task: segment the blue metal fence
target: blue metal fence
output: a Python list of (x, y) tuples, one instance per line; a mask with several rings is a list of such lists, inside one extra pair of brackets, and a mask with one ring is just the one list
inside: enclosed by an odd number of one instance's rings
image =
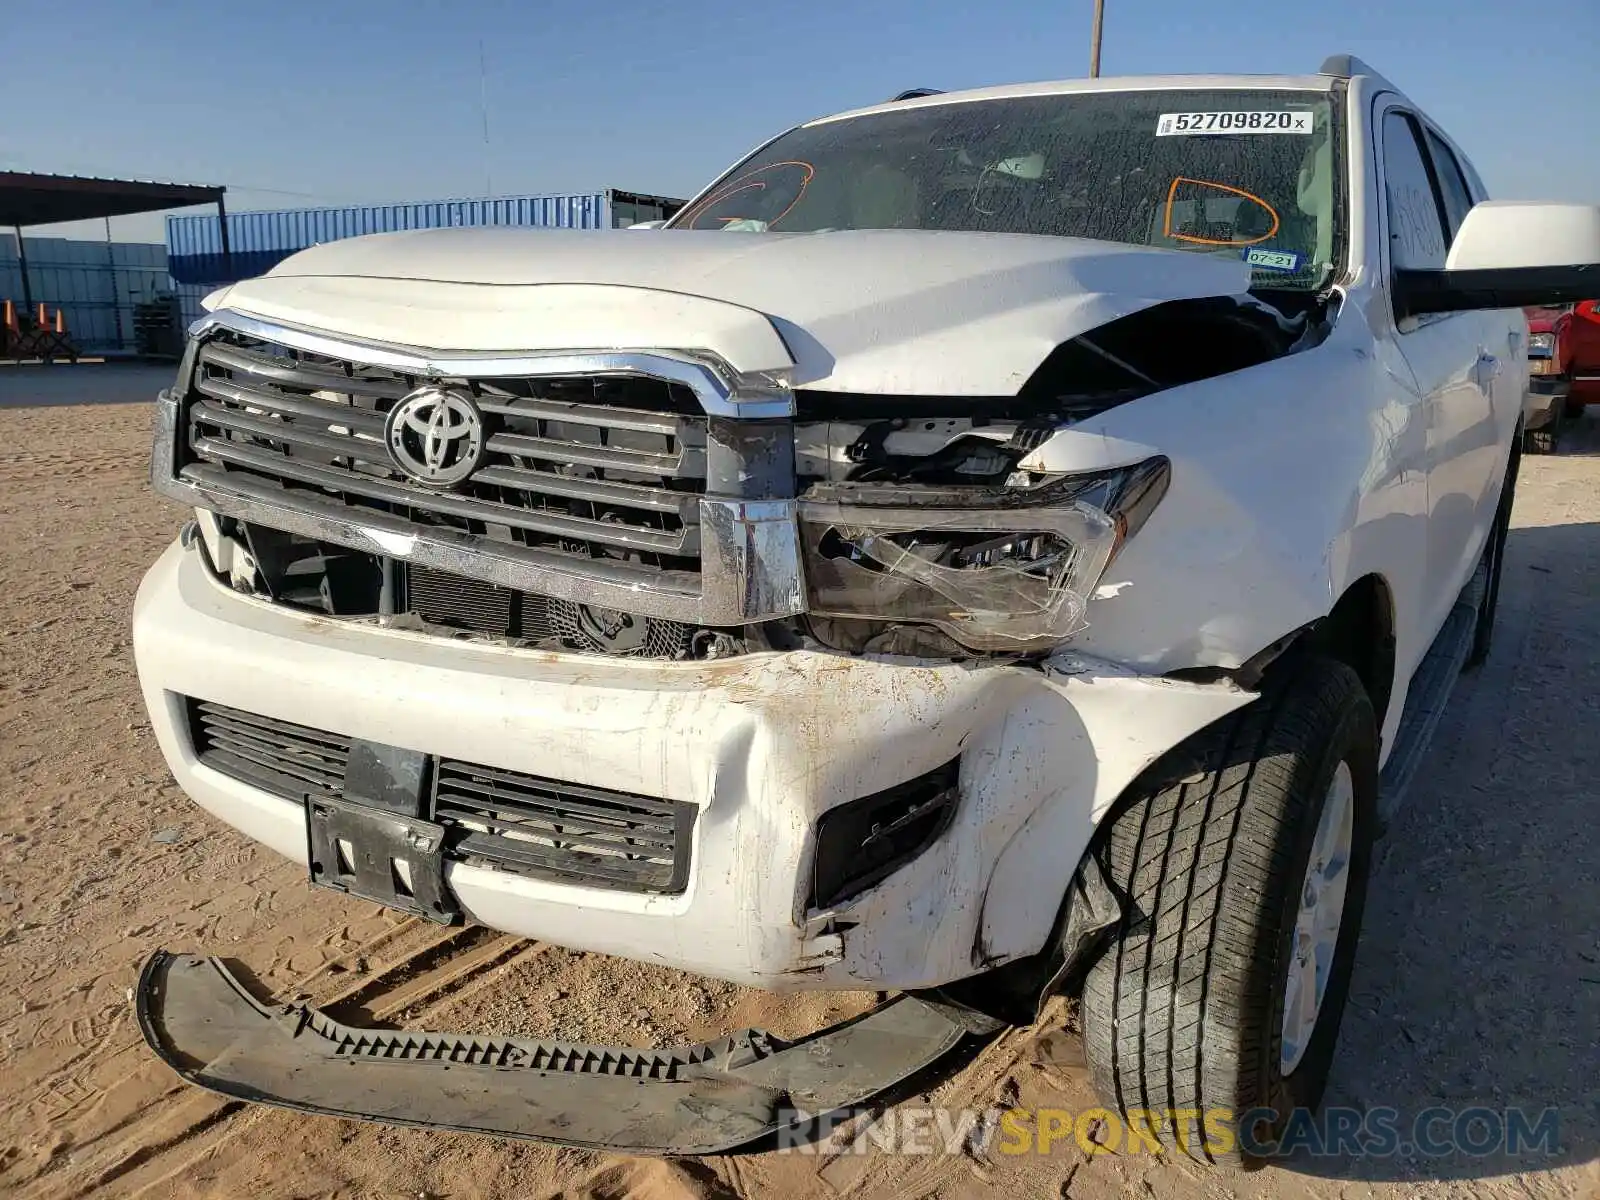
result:
[(400, 204), (232, 213), (228, 214), (228, 245), (225, 252), (220, 219), (213, 213), (167, 217), (167, 260), (186, 324), (200, 317), (202, 297), (218, 286), (263, 273), (296, 251), (325, 242), (369, 234), (419, 229), (500, 225), (588, 229), (612, 228), (671, 216), (683, 203), (673, 198), (608, 189), (600, 192), (438, 201)]
[[(166, 245), (49, 238), (25, 238), (24, 245), (32, 300), (64, 311), (71, 339), (87, 354), (129, 352), (135, 348), (134, 309), (139, 304), (177, 294), (185, 324), (199, 318), (202, 298), (221, 284), (260, 274), (298, 250), (319, 243), (372, 233), (431, 228), (496, 225), (599, 229), (670, 217), (683, 203), (673, 198), (608, 189), (600, 192), (228, 214), (230, 254), (224, 257), (219, 219), (215, 214), (168, 216)], [(14, 239), (0, 234), (0, 297), (21, 304), (25, 295)]]
[(682, 202), (666, 198), (610, 190), (590, 193), (440, 201), (402, 204), (229, 213), (226, 258), (219, 217), (208, 214), (167, 217), (167, 244), (170, 273), (178, 283), (218, 285), (261, 274), (290, 254), (316, 244), (368, 234), (420, 229), (499, 225), (591, 229), (608, 228), (671, 215)]
[[(57, 308), (63, 309), (70, 336), (79, 349), (92, 355), (131, 351), (135, 345), (133, 310), (136, 305), (171, 293), (166, 248), (160, 244), (113, 242), (32, 237), (23, 239), (32, 301), (46, 304), (52, 317)], [(21, 305), (24, 292), (14, 238), (0, 234), (0, 296)]]

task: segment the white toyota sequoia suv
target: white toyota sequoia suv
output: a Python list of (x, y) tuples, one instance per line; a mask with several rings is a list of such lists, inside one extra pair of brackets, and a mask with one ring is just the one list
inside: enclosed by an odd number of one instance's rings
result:
[(153, 485), (195, 516), (144, 579), (133, 618), (139, 675), (163, 753), (186, 793), (221, 820), (307, 866), (309, 881), (437, 922), (458, 921), (769, 989), (861, 989), (891, 994), (866, 1016), (792, 1043), (749, 1029), (700, 1045), (644, 1051), (456, 1034), (354, 1030), (305, 1005), (270, 1005), (216, 958), (160, 952), (146, 964), (137, 999), (145, 1037), (186, 1079), (224, 1093), (313, 1111), (645, 1152), (721, 1151), (862, 1103), (1063, 992), (1079, 996), (1088, 1062), (1108, 1106), (1236, 1114), (1202, 1138), (1158, 1131), (1200, 1158), (1266, 1157), (1292, 1111), (1319, 1102), (1345, 1005), (1374, 841), (1413, 773), (1457, 673), (1488, 653), (1517, 464), (1527, 335), (1521, 308), (1600, 292), (1600, 209), (1493, 202), (1460, 147), (1381, 75), (1344, 56), (1312, 75), (1100, 79), (916, 96), (791, 128), (745, 158), (656, 231), (457, 229), (365, 237), (316, 247), (210, 297), (173, 387), (158, 398)]

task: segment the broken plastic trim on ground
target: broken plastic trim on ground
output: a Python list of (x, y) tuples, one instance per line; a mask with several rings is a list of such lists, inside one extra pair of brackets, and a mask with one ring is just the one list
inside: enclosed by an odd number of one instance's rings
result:
[(898, 996), (870, 1012), (790, 1044), (756, 1029), (673, 1050), (636, 1050), (514, 1038), (351, 1028), (307, 1005), (275, 1003), (256, 997), (220, 959), (156, 951), (143, 966), (136, 994), (137, 1019), (146, 1043), (186, 1081), (233, 1098), (334, 1116), (644, 1154), (702, 1154), (729, 1151), (773, 1133), (804, 1128), (815, 1116), (861, 1104), (934, 1064), (967, 1039), (996, 1033), (1000, 1022), (920, 997)]

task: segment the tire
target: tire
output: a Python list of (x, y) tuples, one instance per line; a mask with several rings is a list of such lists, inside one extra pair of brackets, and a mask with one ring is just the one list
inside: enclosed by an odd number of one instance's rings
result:
[[(1087, 1058), (1102, 1101), (1125, 1115), (1130, 1130), (1145, 1123), (1163, 1144), (1206, 1162), (1245, 1162), (1269, 1156), (1294, 1109), (1315, 1109), (1324, 1090), (1349, 986), (1377, 823), (1377, 734), (1371, 705), (1357, 674), (1337, 661), (1308, 657), (1246, 708), (1198, 735), (1156, 764), (1106, 831), (1102, 851), (1112, 885), (1124, 898), (1125, 916), (1084, 982), (1083, 1023)], [(1351, 819), (1346, 886), (1323, 997), (1297, 1060), (1285, 1071), (1284, 1010), (1301, 896), (1321, 816), (1340, 771), (1347, 773)], [(1198, 1110), (1200, 1131), (1146, 1116), (1140, 1113)]]
[(1548, 424), (1537, 429), (1526, 431), (1523, 437), (1523, 449), (1527, 454), (1556, 454), (1559, 445), (1561, 428), (1561, 418), (1557, 417)]
[(1563, 414), (1568, 421), (1580, 419), (1585, 412), (1586, 404), (1581, 400), (1575, 400), (1569, 397), (1564, 403)]
[(1486, 660), (1491, 648), (1503, 572), (1505, 551), (1517, 480), (1519, 475), (1521, 452), (1520, 447), (1514, 443), (1508, 462), (1494, 521), (1484, 553), (1488, 566), (1488, 576), (1479, 608), (1472, 646), (1464, 665), (1467, 670), (1479, 666)]

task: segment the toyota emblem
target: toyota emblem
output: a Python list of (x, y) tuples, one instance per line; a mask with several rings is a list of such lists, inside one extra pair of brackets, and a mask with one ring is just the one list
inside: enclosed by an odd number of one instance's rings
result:
[(454, 486), (468, 479), (483, 461), (486, 445), (483, 417), (469, 395), (459, 391), (431, 385), (413, 391), (400, 400), (386, 416), (385, 439), (391, 457), (400, 470), (421, 484), (443, 487)]

